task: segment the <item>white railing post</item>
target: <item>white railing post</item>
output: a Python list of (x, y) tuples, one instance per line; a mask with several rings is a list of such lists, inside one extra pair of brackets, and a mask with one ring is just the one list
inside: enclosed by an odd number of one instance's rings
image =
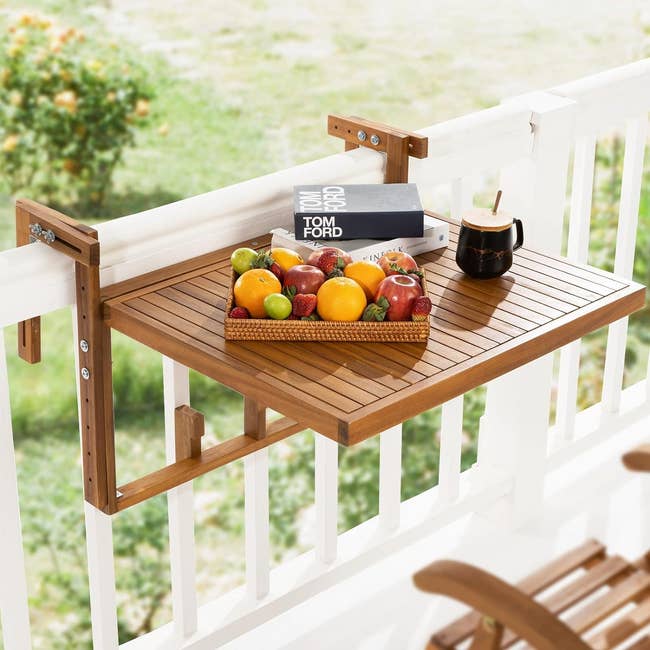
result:
[[(84, 509), (91, 618), (93, 645), (93, 650), (115, 650), (119, 647), (118, 636), (117, 605), (113, 543), (112, 518), (84, 500)], [(76, 343), (79, 339), (77, 324), (77, 309), (75, 305), (72, 310), (72, 335), (75, 361), (75, 377), (77, 393), (78, 415), (81, 436), (81, 414), (79, 349)]]
[[(567, 255), (570, 260), (582, 264), (586, 263), (588, 255), (596, 145), (596, 136), (581, 136), (576, 143), (574, 154), (573, 176), (568, 241)], [(574, 435), (575, 418), (576, 414), (581, 341), (577, 340), (564, 347), (561, 351), (557, 398), (557, 415), (558, 443), (571, 440)]]
[(4, 338), (4, 330), (0, 326), (0, 520), (3, 529), (0, 535), (0, 618), (4, 650), (26, 650), (31, 648), (31, 639), (27, 587), (18, 494), (17, 477), (10, 404), (7, 365)]
[(440, 436), (439, 489), (439, 497), (442, 503), (450, 503), (458, 499), (460, 482), (463, 424), (464, 400), (462, 395), (445, 403), (442, 408)]
[[(644, 154), (647, 134), (647, 112), (635, 119), (629, 121), (627, 126), (617, 235), (614, 271), (617, 275), (627, 278), (632, 278), (635, 253), (636, 236), (643, 169)], [(602, 411), (604, 415), (615, 413), (619, 411), (623, 381), (628, 323), (628, 318), (623, 318), (609, 326), (602, 394)]]
[(315, 442), (315, 495), (316, 517), (316, 537), (315, 544), (316, 556), (319, 561), (328, 564), (334, 561), (337, 556), (338, 518), (338, 443), (320, 434), (314, 432)]
[(93, 650), (117, 650), (118, 644), (117, 607), (112, 528), (112, 521), (110, 516), (103, 513), (88, 502), (84, 502), (88, 570), (93, 646)]
[[(167, 492), (169, 532), (170, 564), (173, 618), (176, 637), (181, 640), (193, 634), (197, 628), (197, 609), (194, 524), (194, 499), (192, 481)], [(190, 403), (189, 373), (188, 368), (163, 355), (164, 416), (165, 422), (166, 456), (168, 464), (176, 461), (175, 425), (175, 408)]]
[[(460, 482), (463, 426), (464, 396), (462, 395), (443, 404), (442, 409), (440, 436), (439, 487), (439, 496), (442, 503), (450, 503), (458, 499)], [(465, 212), (473, 206), (473, 190), (471, 180), (467, 178), (454, 179), (451, 185), (451, 217), (459, 222)]]
[(649, 353), (648, 360), (646, 379), (646, 398), (649, 403), (650, 401), (650, 355)]
[(380, 525), (387, 530), (396, 530), (399, 526), (400, 520), (401, 498), (402, 443), (402, 425), (400, 424), (385, 431), (380, 434), (379, 513)]
[(269, 528), (269, 492), (268, 469), (268, 449), (262, 449), (244, 458), (245, 493), (245, 546), (247, 591), (253, 599), (262, 599), (268, 594), (270, 586), (270, 551)]
[[(488, 384), (486, 412), (481, 420), (479, 454), (479, 464), (505, 471), (513, 477), (512, 522), (516, 525), (523, 523), (538, 510), (542, 502), (548, 442), (548, 431), (552, 376), (552, 355), (547, 355)], [(532, 93), (512, 100), (531, 107), (531, 124), (535, 134), (532, 153), (529, 157), (502, 170), (503, 208), (523, 219), (526, 246), (552, 253), (560, 252), (570, 146), (574, 138), (575, 102), (546, 93)]]

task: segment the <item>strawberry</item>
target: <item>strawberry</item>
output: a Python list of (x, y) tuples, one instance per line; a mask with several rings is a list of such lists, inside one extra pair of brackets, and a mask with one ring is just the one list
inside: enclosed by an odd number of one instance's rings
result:
[(411, 317), (413, 321), (425, 321), (431, 311), (432, 307), (432, 303), (429, 297), (425, 296), (421, 296), (415, 299), (412, 312)]
[(243, 307), (236, 307), (231, 310), (229, 317), (232, 318), (240, 318), (247, 319), (251, 317), (247, 309)]
[(308, 317), (314, 312), (317, 302), (317, 296), (314, 294), (298, 294), (293, 298), (292, 305), (293, 305), (292, 312), (296, 317)]
[(280, 265), (275, 262), (273, 262), (269, 268), (269, 269), (278, 279), (282, 284), (284, 277), (284, 272), (280, 266)]
[(321, 254), (318, 260), (318, 267), (325, 274), (328, 279), (335, 277), (339, 277), (343, 276), (343, 268), (346, 266), (345, 261), (336, 250), (327, 250)]
[(362, 315), (362, 321), (384, 321), (390, 304), (385, 296), (380, 296), (376, 303), (371, 303), (367, 305)]

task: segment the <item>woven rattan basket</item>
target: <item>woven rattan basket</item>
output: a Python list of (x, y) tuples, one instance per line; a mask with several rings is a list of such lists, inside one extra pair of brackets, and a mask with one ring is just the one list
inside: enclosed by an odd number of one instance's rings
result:
[[(262, 319), (245, 319), (231, 318), (226, 315), (224, 322), (224, 335), (226, 340), (287, 341), (370, 342), (425, 342), (429, 335), (429, 319), (417, 322), (403, 321), (364, 322), (282, 320)], [(233, 274), (226, 306), (226, 314), (229, 314), (234, 305), (233, 287), (237, 276)]]

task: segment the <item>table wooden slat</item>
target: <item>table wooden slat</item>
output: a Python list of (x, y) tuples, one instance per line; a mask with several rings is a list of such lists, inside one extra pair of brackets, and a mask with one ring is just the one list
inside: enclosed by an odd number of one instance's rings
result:
[[(450, 224), (450, 247), (420, 255), (418, 261), (427, 271), (427, 291), (433, 303), (430, 336), (427, 344), (246, 342), (225, 341), (223, 334), (224, 311), (231, 280), (229, 258), (233, 246), (103, 289), (105, 319), (114, 328), (240, 392), (344, 444), (354, 444), (559, 347), (644, 306), (645, 288), (606, 272), (526, 249), (517, 250), (512, 270), (500, 278), (484, 281), (468, 278), (456, 267), (454, 259), (458, 225)], [(268, 247), (271, 238), (266, 236), (241, 243), (247, 246)]]

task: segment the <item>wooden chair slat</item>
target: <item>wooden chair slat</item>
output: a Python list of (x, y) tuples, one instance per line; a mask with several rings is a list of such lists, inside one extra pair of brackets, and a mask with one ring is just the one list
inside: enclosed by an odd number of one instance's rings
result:
[[(630, 563), (618, 556), (612, 556), (597, 564), (586, 573), (580, 576), (547, 598), (541, 600), (542, 604), (554, 614), (560, 614), (606, 585), (615, 578), (630, 570)], [(503, 637), (502, 647), (507, 648), (514, 644), (519, 638), (509, 630)]]
[[(517, 587), (527, 595), (534, 596), (540, 593), (561, 579), (569, 575), (576, 570), (595, 561), (603, 559), (605, 554), (605, 546), (593, 539), (586, 542), (561, 556), (534, 573), (517, 583)], [(472, 635), (480, 621), (481, 615), (476, 612), (470, 612), (439, 631), (433, 636), (433, 640), (443, 648), (452, 648)]]
[(628, 603), (639, 598), (650, 588), (650, 575), (640, 571), (633, 574), (599, 598), (587, 605), (571, 617), (567, 622), (572, 629), (581, 634), (587, 631)]
[[(641, 603), (637, 607), (596, 634), (587, 639), (588, 643), (593, 646), (594, 650), (609, 650), (617, 646), (641, 630), (650, 622), (650, 597)], [(645, 645), (640, 646), (640, 648), (650, 648), (650, 637), (644, 637), (645, 641)]]

